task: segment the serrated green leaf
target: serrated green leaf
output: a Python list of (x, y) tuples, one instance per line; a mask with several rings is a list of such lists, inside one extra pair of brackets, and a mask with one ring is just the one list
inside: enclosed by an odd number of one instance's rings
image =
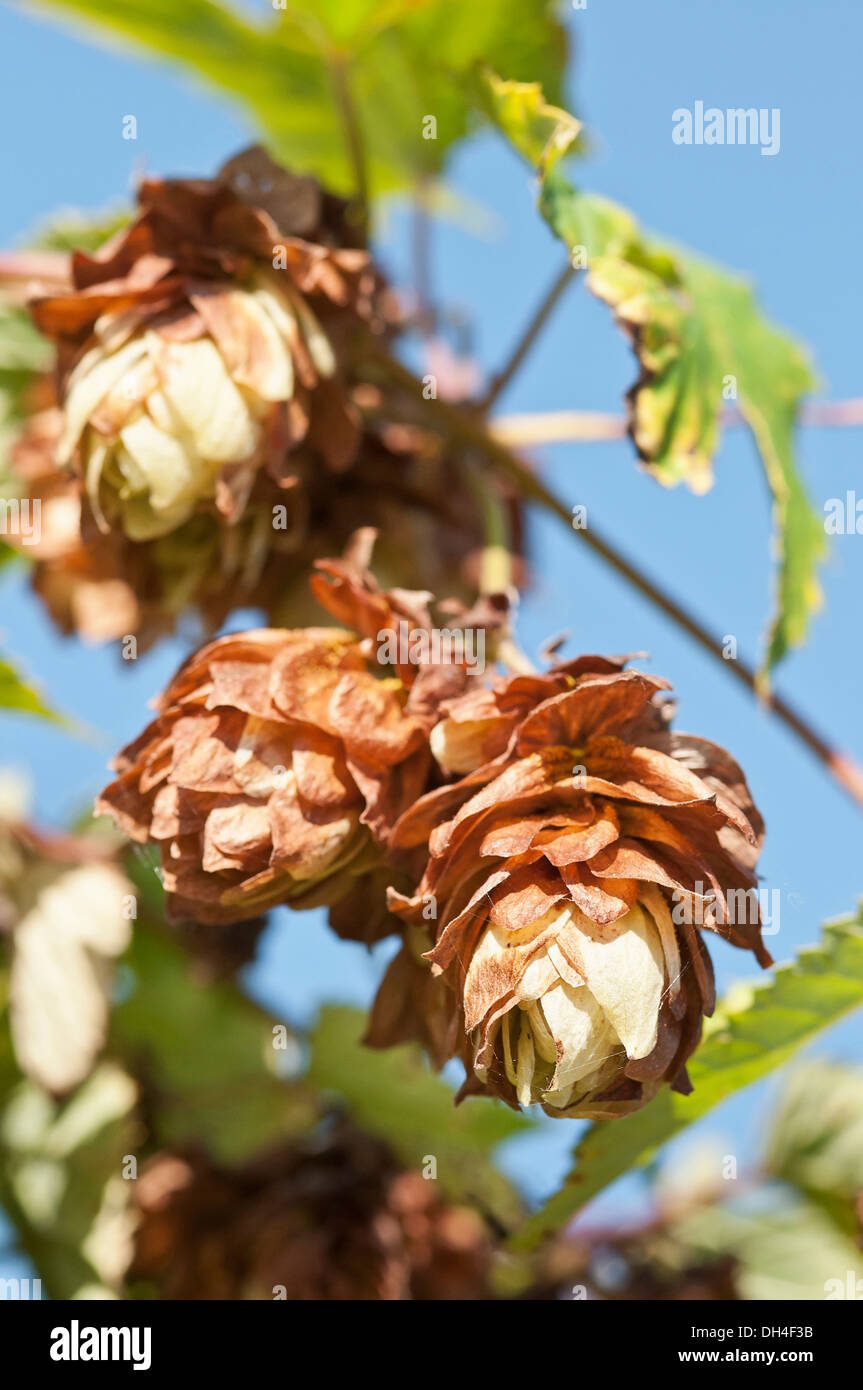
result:
[(724, 387), (731, 387), (755, 439), (773, 498), (778, 567), (776, 611), (769, 633), (765, 673), (804, 638), (808, 622), (820, 599), (815, 571), (826, 547), (825, 529), (809, 503), (794, 460), (793, 433), (800, 399), (815, 386), (808, 362), (798, 346), (764, 319), (747, 284), (690, 256), (677, 253), (678, 284), (665, 283), (654, 271), (616, 259), (599, 259), (588, 277), (588, 286), (615, 309), (616, 317), (633, 338), (643, 375), (630, 393), (632, 434), (640, 455), (654, 475), (666, 485), (686, 480), (695, 491), (704, 491), (712, 484), (712, 461), (717, 445)]
[[(643, 233), (629, 213), (613, 203), (577, 191), (544, 152), (541, 138), (526, 137), (523, 86), (486, 74), (487, 103), (501, 130), (540, 175), (539, 211), (567, 247), (574, 264), (588, 267), (587, 287), (612, 308), (617, 322), (631, 338), (642, 372), (628, 394), (631, 433), (642, 462), (651, 474), (667, 486), (684, 481), (698, 493), (712, 485), (712, 462), (718, 446), (723, 402), (736, 400), (753, 435), (773, 499), (778, 568), (775, 599), (762, 672), (762, 684), (789, 649), (804, 640), (809, 620), (821, 598), (815, 573), (826, 546), (823, 524), (810, 505), (795, 461), (793, 439), (796, 414), (802, 397), (815, 386), (810, 366), (798, 345), (763, 318), (749, 286), (738, 278)], [(531, 110), (535, 116), (544, 109), (541, 90), (531, 91)]]
[[(288, 0), (267, 21), (253, 21), (209, 0), (116, 0), (108, 7), (99, 0), (49, 0), (43, 8), (65, 12), (181, 65), (242, 104), (277, 156), (297, 171), (313, 174), (339, 193), (356, 191), (336, 74), (344, 72), (366, 155), (368, 182), (373, 194), (413, 184), (419, 177), (439, 174), (447, 148), (469, 130), (473, 112), (466, 76), (479, 61), (487, 61), (516, 77), (539, 77), (554, 99), (560, 91), (566, 51), (565, 32), (556, 19), (554, 0), (484, 0), (483, 5), (466, 5), (459, 0)], [(437, 125), (433, 137), (424, 134), (424, 122), (431, 116)]]
[(511, 1187), (488, 1160), (495, 1145), (527, 1128), (530, 1122), (502, 1106), (469, 1104), (455, 1108), (453, 1090), (430, 1072), (418, 1049), (404, 1046), (383, 1051), (367, 1049), (360, 1045), (366, 1022), (363, 1012), (346, 1006), (325, 1005), (312, 1036), (308, 1080), (314, 1087), (342, 1096), (359, 1125), (386, 1140), (407, 1166), (421, 1169), (429, 1156), (437, 1159), (437, 1179), (454, 1198), (469, 1198), (509, 1223), (519, 1208)]
[(776, 968), (768, 981), (753, 987), (737, 987), (707, 1024), (703, 1041), (688, 1067), (694, 1093), (683, 1097), (665, 1088), (645, 1108), (625, 1118), (591, 1125), (575, 1150), (575, 1165), (563, 1188), (525, 1225), (515, 1244), (525, 1249), (570, 1220), (588, 1201), (623, 1174), (648, 1163), (662, 1145), (729, 1096), (784, 1064), (800, 1046), (863, 1002), (863, 920), (859, 916), (823, 927), (821, 945), (802, 951), (794, 961)]

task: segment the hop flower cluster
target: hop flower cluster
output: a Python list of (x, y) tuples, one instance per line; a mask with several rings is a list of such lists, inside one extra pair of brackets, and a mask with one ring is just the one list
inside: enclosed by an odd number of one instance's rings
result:
[(290, 480), (290, 450), (312, 434), (324, 460), (335, 470), (349, 462), (357, 445), (357, 432), (338, 383), (334, 338), (371, 316), (374, 281), (367, 253), (308, 239), (326, 234), (325, 210), (305, 181), (293, 181), (281, 203), (282, 223), (234, 190), (245, 170), (234, 167), (233, 175), (209, 181), (147, 179), (140, 187), (138, 217), (95, 255), (72, 257), (70, 293), (36, 298), (31, 308), (37, 327), (57, 343), (63, 414), (56, 456), (59, 464), (75, 463), (95, 520), (104, 532), (115, 526), (135, 541), (165, 535), (187, 521), (201, 502), (210, 502), (229, 523), (241, 515), (262, 469), (279, 485)]
[[(356, 563), (327, 561), (313, 583), (317, 596), (349, 630), (260, 631), (222, 638), (187, 661), (159, 702), (157, 718), (117, 763), (120, 775), (99, 802), (133, 837), (158, 843), (171, 913), (215, 923), (253, 915), (277, 903), (335, 904), (333, 923), (340, 934), (371, 941), (400, 927), (404, 941), (382, 981), (366, 1040), (375, 1047), (419, 1038), (438, 1065), (458, 1054), (466, 1066), (465, 1094), (494, 1094), (513, 1106), (539, 1104), (552, 1116), (615, 1117), (645, 1104), (664, 1085), (687, 1091), (686, 1066), (714, 1004), (712, 965), (699, 927), (705, 924), (767, 965), (753, 871), (764, 830), (739, 767), (721, 747), (671, 730), (667, 682), (627, 667), (627, 659), (588, 656), (556, 664), (545, 674), (478, 675), (463, 665), (379, 666), (373, 641), (400, 621), (428, 631), (427, 595), (382, 592)], [(490, 604), (467, 617), (501, 636), (501, 610)]]
[[(616, 1117), (643, 1105), (664, 1085), (687, 1089), (686, 1065), (713, 1005), (713, 975), (702, 926), (768, 963), (753, 886), (763, 828), (737, 764), (714, 744), (672, 732), (667, 684), (612, 657), (556, 662), (544, 673), (485, 674), (474, 643), (441, 642), (441, 622), (488, 641), (489, 670), (510, 648), (505, 595), (463, 602), (507, 526), (518, 552), (519, 510), (429, 418), (381, 347), (400, 320), (344, 204), (252, 149), (229, 162), (213, 180), (145, 180), (134, 220), (94, 254), (72, 255), (65, 289), (54, 272), (30, 307), (37, 326), (56, 345), (56, 382), (32, 382), (39, 405), (13, 449), (19, 480), (44, 506), (42, 535), (31, 538), (36, 585), (61, 627), (101, 639), (136, 633), (146, 644), (195, 609), (210, 636), (238, 602), (260, 607), (269, 625), (216, 638), (193, 652), (156, 701), (155, 719), (115, 760), (116, 777), (96, 803), (134, 840), (155, 846), (171, 919), (212, 929), (213, 949), (198, 956), (217, 971), (248, 954), (269, 908), (325, 905), (337, 934), (370, 943), (394, 932), (402, 937), (372, 1010), (367, 1041), (376, 1047), (418, 1038), (438, 1065), (460, 1055), (466, 1068), (465, 1094), (493, 1094), (513, 1106), (541, 1104), (550, 1115)], [(310, 588), (327, 624), (297, 581), (316, 565)], [(457, 596), (434, 609), (428, 584)]]

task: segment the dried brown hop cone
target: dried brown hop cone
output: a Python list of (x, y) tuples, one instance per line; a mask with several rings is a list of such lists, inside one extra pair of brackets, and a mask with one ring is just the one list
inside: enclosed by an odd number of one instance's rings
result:
[(133, 839), (157, 843), (170, 916), (206, 922), (238, 921), (288, 900), (309, 906), (336, 902), (381, 864), (379, 847), (392, 823), (426, 786), (430, 760), (424, 727), (406, 708), (408, 690), (398, 678), (384, 678), (356, 633), (334, 627), (295, 630), (264, 629), (224, 637), (202, 648), (183, 665), (157, 702), (157, 718), (113, 764), (121, 776), (103, 792), (96, 810), (108, 812)]
[[(230, 523), (242, 514), (259, 471), (265, 469), (276, 483), (291, 485), (290, 450), (309, 435), (331, 468), (345, 467), (357, 449), (358, 433), (338, 381), (338, 347), (371, 313), (375, 281), (366, 252), (329, 243), (323, 198), (303, 179), (303, 198), (281, 204), (282, 224), (256, 203), (250, 175), (250, 201), (234, 189), (242, 182), (236, 170), (213, 180), (145, 180), (140, 187), (138, 217), (95, 255), (75, 254), (71, 264), (72, 293), (35, 299), (31, 309), (38, 328), (57, 343), (63, 425), (56, 456), (59, 464), (75, 463), (100, 529), (119, 528), (132, 539), (147, 540), (172, 532), (208, 503)], [(304, 235), (294, 235), (296, 205)], [(274, 178), (296, 184), (274, 167)]]
[[(422, 881), (411, 899), (392, 892), (393, 907), (420, 931), (435, 930), (428, 959), (455, 989), (448, 1038), (465, 1029), (466, 1093), (489, 1092), (515, 1104), (540, 1103), (550, 1115), (614, 1117), (641, 1107), (664, 1084), (686, 1091), (686, 1065), (714, 1003), (712, 965), (696, 926), (707, 926), (766, 964), (753, 869), (764, 830), (740, 769), (724, 750), (704, 740), (669, 731), (663, 680), (624, 668), (624, 660), (588, 656), (553, 667), (547, 674), (498, 678), (451, 701), (431, 736), (431, 747), (443, 768), (462, 774), (460, 781), (431, 792), (407, 811), (393, 831), (392, 845), (403, 849), (428, 843), (430, 857)], [(417, 966), (403, 959), (392, 967), (375, 1008), (378, 1044), (385, 1043), (388, 1023), (405, 1031), (405, 1000), (419, 992)], [(428, 1041), (426, 1024), (420, 1020), (414, 1030)]]
[[(296, 485), (280, 492), (273, 480), (259, 477), (240, 518), (228, 526), (214, 509), (202, 511), (168, 534), (146, 541), (133, 541), (121, 530), (100, 531), (92, 522), (80, 478), (55, 464), (55, 451), (63, 420), (60, 411), (47, 405), (29, 417), (11, 448), (11, 481), (26, 500), (16, 532), (12, 514), (5, 538), (33, 563), (33, 586), (60, 629), (95, 644), (135, 636), (138, 654), (175, 627), (184, 614), (195, 612), (206, 637), (213, 634), (236, 606), (259, 608), (274, 626), (300, 626), (317, 620), (307, 589), (308, 571), (319, 555), (341, 551), (360, 522), (373, 524), (381, 535), (375, 551), (375, 570), (384, 587), (421, 585), (464, 597), (475, 588), (481, 547), (481, 523), (474, 494), (465, 486), (462, 462), (429, 433), (364, 413), (361, 442), (353, 465), (334, 480), (306, 444), (291, 455)], [(384, 408), (378, 392), (360, 391), (366, 407)], [(519, 543), (519, 512), (509, 503), (515, 545)]]
[(224, 637), (200, 649), (182, 666), (156, 704), (157, 718), (114, 762), (119, 776), (101, 795), (96, 810), (109, 813), (134, 840), (158, 844), (170, 916), (214, 923), (239, 921), (289, 900), (297, 906), (332, 905), (331, 921), (340, 934), (372, 940), (398, 926), (386, 911), (385, 886), (393, 880), (381, 853), (393, 824), (430, 784), (432, 765), (427, 736), (438, 688), (462, 688), (467, 678), (464, 667), (450, 666), (440, 672), (409, 662), (382, 665), (379, 632), (431, 628), (425, 594), (385, 593), (352, 561), (322, 561), (312, 587), (330, 614), (354, 628), (263, 629)]
[[(217, 629), (236, 605), (257, 606), (267, 611), (283, 604), (276, 598), (294, 579), (303, 558), (289, 537), (290, 526), (273, 530), (271, 512), (257, 484), (241, 518), (228, 526), (213, 512), (201, 512), (169, 534), (141, 542), (131, 541), (122, 530), (100, 531), (93, 523), (81, 480), (54, 460), (63, 419), (59, 409), (46, 408), (29, 417), (11, 448), (10, 480), (27, 502), (19, 511), (20, 525), (7, 533), (7, 541), (33, 563), (32, 584), (61, 632), (74, 633), (90, 645), (134, 636), (138, 655), (175, 627), (185, 613), (194, 609), (207, 636)], [(277, 502), (284, 512), (293, 505), (284, 493)]]
[[(57, 625), (96, 643), (134, 635), (141, 651), (191, 613), (209, 637), (236, 606), (258, 607), (273, 626), (299, 626), (307, 623), (305, 576), (317, 556), (340, 552), (358, 525), (374, 525), (383, 534), (376, 561), (383, 584), (431, 588), (464, 597), (474, 584), (484, 532), (480, 504), (465, 480), (465, 460), (423, 422), (413, 394), (366, 381), (368, 347), (398, 327), (399, 312), (364, 251), (357, 248), (347, 205), (252, 149), (231, 160), (213, 180), (148, 180), (140, 186), (138, 217), (95, 254), (60, 258), (70, 282), (64, 292), (56, 265), (31, 304), (36, 323), (57, 345), (56, 400), (25, 428), (12, 461), (19, 488), (43, 508), (43, 543), (10, 537), (34, 563), (34, 584)], [(516, 502), (506, 497), (517, 550), (521, 527)]]
[(473, 1211), (446, 1202), (420, 1174), (401, 1170), (384, 1144), (344, 1124), (320, 1142), (281, 1146), (239, 1168), (219, 1168), (199, 1152), (161, 1153), (149, 1162), (134, 1189), (139, 1218), (130, 1281), (147, 1283), (160, 1297), (169, 1299), (406, 1300), (473, 1299), (487, 1295), (491, 1244), (480, 1219)]
[(82, 531), (82, 494), (80, 481), (67, 471), (57, 467), (54, 456), (62, 422), (59, 410), (48, 407), (29, 417), (11, 448), (11, 476), (28, 503), (18, 511), (19, 525), (7, 533), (7, 541), (33, 563), (32, 585), (62, 632), (76, 632), (87, 643), (98, 643), (137, 633), (143, 641), (163, 630), (152, 566), (147, 563), (145, 548), (131, 546), (120, 533), (93, 533), (86, 537)]

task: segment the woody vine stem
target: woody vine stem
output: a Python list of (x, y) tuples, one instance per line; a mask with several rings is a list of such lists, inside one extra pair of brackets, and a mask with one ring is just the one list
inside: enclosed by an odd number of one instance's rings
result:
[[(426, 401), (430, 421), (441, 432), (477, 451), (489, 465), (516, 486), (522, 498), (538, 503), (562, 521), (571, 535), (579, 539), (715, 659), (730, 675), (760, 699), (765, 708), (774, 714), (816, 758), (849, 798), (863, 810), (863, 771), (851, 756), (838, 749), (781, 695), (763, 690), (753, 667), (740, 658), (730, 661), (724, 657), (722, 643), (691, 613), (621, 553), (595, 528), (574, 530), (569, 507), (535, 475), (528, 465), (492, 433), (493, 426), (473, 410), (457, 407), (439, 399)], [(411, 371), (382, 349), (377, 354), (376, 366), (379, 374), (409, 391), (418, 399), (423, 400), (422, 384)]]

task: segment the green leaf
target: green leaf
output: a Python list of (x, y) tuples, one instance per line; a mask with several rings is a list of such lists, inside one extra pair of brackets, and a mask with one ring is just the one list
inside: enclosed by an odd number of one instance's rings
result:
[(547, 102), (541, 84), (537, 82), (523, 83), (502, 80), (490, 71), (485, 76), (492, 117), (497, 125), (505, 129), (516, 148), (538, 171), (545, 179), (563, 156), (576, 144), (582, 127), (580, 122), (566, 111)]
[(770, 1126), (765, 1162), (768, 1173), (795, 1187), (819, 1205), (850, 1235), (857, 1233), (856, 1200), (863, 1187), (863, 1070), (815, 1059), (794, 1068), (787, 1079), (780, 1104)]
[(525, 1225), (515, 1244), (525, 1249), (570, 1220), (595, 1195), (631, 1169), (645, 1166), (666, 1142), (732, 1094), (783, 1065), (793, 1053), (823, 1029), (863, 1002), (863, 919), (859, 916), (824, 926), (820, 946), (803, 950), (795, 960), (777, 968), (764, 984), (736, 987), (706, 1026), (704, 1040), (687, 1068), (695, 1090), (685, 1097), (664, 1089), (643, 1109), (622, 1119), (592, 1124), (575, 1150), (576, 1163), (563, 1188)]
[(762, 317), (747, 284), (688, 255), (676, 254), (677, 283), (667, 283), (656, 271), (615, 257), (594, 260), (587, 286), (614, 309), (616, 318), (631, 336), (643, 371), (630, 394), (631, 430), (639, 454), (655, 477), (667, 485), (686, 480), (695, 491), (705, 491), (712, 483), (712, 460), (717, 447), (723, 386), (733, 383), (742, 414), (752, 431), (773, 497), (779, 564), (775, 615), (768, 639), (765, 673), (804, 638), (809, 619), (820, 599), (815, 570), (826, 548), (824, 527), (809, 503), (794, 460), (793, 437), (796, 414), (801, 398), (815, 385), (806, 357), (795, 343), (774, 328)]
[(92, 253), (99, 249), (109, 238), (128, 225), (130, 218), (129, 210), (118, 208), (93, 213), (73, 208), (62, 208), (38, 225), (25, 241), (29, 247), (47, 251), (66, 252), (81, 250)]
[(509, 1224), (519, 1213), (518, 1201), (509, 1185), (488, 1160), (493, 1147), (528, 1127), (529, 1121), (502, 1106), (468, 1104), (455, 1108), (453, 1090), (430, 1072), (418, 1049), (405, 1046), (381, 1051), (366, 1049), (361, 1044), (366, 1022), (363, 1012), (346, 1006), (327, 1005), (322, 1010), (311, 1040), (311, 1061), (307, 1079), (314, 1087), (341, 1095), (359, 1125), (385, 1139), (408, 1167), (421, 1168), (430, 1155), (437, 1160), (437, 1177), (447, 1191), (455, 1198), (468, 1198)]
[(21, 1080), (4, 1090), (0, 1112), (0, 1202), (15, 1228), (19, 1243), (35, 1264), (46, 1294), (55, 1299), (111, 1297), (117, 1290), (126, 1264), (128, 1228), (121, 1215), (130, 1188), (121, 1176), (123, 1155), (133, 1150), (135, 1134), (133, 1112), (138, 1093), (133, 1081), (114, 1064), (105, 1062), (67, 1099), (60, 1103), (29, 1081)]
[(68, 725), (66, 719), (50, 706), (35, 687), (23, 679), (11, 663), (0, 656), (0, 708), (41, 717), (59, 725)]
[(8, 477), (10, 447), (27, 412), (27, 391), (36, 375), (48, 369), (52, 354), (51, 346), (38, 332), (23, 309), (0, 302), (0, 527), (3, 521), (2, 511), (4, 502), (17, 495), (21, 485)]
[(686, 482), (697, 493), (712, 485), (712, 462), (718, 447), (723, 398), (736, 399), (754, 438), (772, 496), (778, 572), (773, 617), (767, 639), (761, 682), (790, 649), (804, 640), (809, 620), (821, 600), (815, 571), (826, 547), (823, 524), (810, 505), (795, 461), (793, 439), (796, 414), (802, 397), (815, 386), (809, 363), (798, 345), (763, 318), (749, 286), (738, 278), (643, 233), (629, 213), (612, 202), (577, 191), (557, 167), (556, 138), (564, 141), (564, 113), (549, 113), (539, 88), (532, 88), (528, 104), (524, 86), (485, 75), (486, 104), (501, 130), (541, 176), (539, 211), (565, 244), (575, 265), (589, 267), (587, 287), (613, 309), (616, 321), (631, 339), (642, 372), (628, 394), (631, 434), (643, 464), (664, 485)]
[(804, 1200), (796, 1200), (766, 1211), (739, 1211), (724, 1205), (703, 1208), (671, 1228), (667, 1234), (683, 1242), (702, 1257), (732, 1255), (736, 1263), (734, 1278), (739, 1296), (745, 1300), (823, 1300), (827, 1294), (843, 1298), (856, 1295), (847, 1293), (847, 1274), (860, 1264), (860, 1251), (853, 1241), (841, 1233), (818, 1207)]
[[(478, 61), (487, 61), (516, 77), (539, 77), (551, 94), (559, 93), (566, 56), (565, 32), (555, 17), (554, 0), (488, 0), (468, 6), (458, 0), (290, 0), (267, 21), (253, 22), (210, 0), (116, 0), (108, 7), (99, 0), (51, 0), (49, 9), (65, 12), (183, 66), (239, 102), (271, 145), (274, 154), (297, 171), (313, 174), (339, 193), (356, 191), (336, 77), (343, 70), (367, 159), (369, 187), (376, 194), (440, 173), (447, 148), (470, 129), (472, 104), (466, 78)], [(437, 122), (434, 139), (423, 135), (423, 125), (428, 116)]]
[(48, 369), (52, 355), (51, 347), (33, 325), (27, 313), (22, 309), (0, 302), (0, 435), (4, 435), (26, 415), (24, 393), (35, 375)]
[(145, 1077), (155, 1087), (160, 1101), (153, 1121), (159, 1128), (153, 1139), (165, 1147), (199, 1139), (218, 1161), (239, 1162), (269, 1143), (307, 1130), (318, 1114), (306, 1095), (277, 1076), (278, 1061), (284, 1054), (275, 1050), (272, 1021), (230, 982), (204, 982), (196, 978), (189, 957), (159, 929), (140, 919), (136, 924), (133, 945), (126, 959), (128, 992), (113, 1010), (110, 1045), (134, 1073)]
[(0, 381), (6, 373), (25, 373), (29, 375), (47, 368), (51, 360), (51, 347), (34, 326), (25, 310), (6, 304), (0, 304)]

